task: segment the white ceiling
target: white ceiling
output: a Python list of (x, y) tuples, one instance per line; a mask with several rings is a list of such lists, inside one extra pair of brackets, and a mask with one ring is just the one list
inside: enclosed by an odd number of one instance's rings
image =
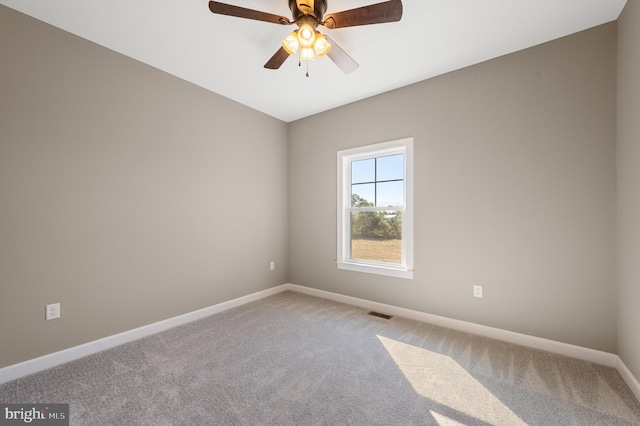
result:
[[(360, 68), (349, 75), (343, 74), (327, 56), (309, 64), (310, 78), (305, 77), (305, 67), (299, 68), (296, 58), (289, 58), (278, 71), (264, 69), (263, 65), (280, 46), (280, 42), (294, 27), (211, 14), (207, 0), (0, 0), (0, 3), (198, 85), (284, 121), (288, 122), (377, 94), (545, 42), (617, 19), (627, 0), (403, 0), (404, 14), (400, 22), (321, 31), (325, 32), (360, 64)], [(227, 3), (290, 17), (287, 0), (222, 0)], [(378, 2), (381, 0), (328, 0), (327, 14)]]

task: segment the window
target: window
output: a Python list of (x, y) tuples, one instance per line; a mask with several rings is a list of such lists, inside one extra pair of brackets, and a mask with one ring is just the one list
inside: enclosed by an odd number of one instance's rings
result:
[(339, 151), (337, 155), (338, 159), (338, 231), (337, 264), (339, 269), (380, 274), (405, 278), (413, 278), (413, 257), (412, 166), (413, 138), (399, 140)]

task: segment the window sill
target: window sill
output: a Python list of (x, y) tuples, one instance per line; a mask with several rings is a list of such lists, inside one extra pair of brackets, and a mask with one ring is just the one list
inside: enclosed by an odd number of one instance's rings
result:
[(359, 272), (369, 273), (388, 276), (407, 279), (413, 279), (413, 270), (400, 269), (382, 266), (366, 264), (345, 262), (337, 262), (338, 269)]

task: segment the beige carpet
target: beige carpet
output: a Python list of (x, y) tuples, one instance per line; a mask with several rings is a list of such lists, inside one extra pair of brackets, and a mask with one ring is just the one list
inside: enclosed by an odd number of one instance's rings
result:
[(366, 310), (292, 292), (286, 292), (0, 386), (0, 403), (69, 403), (72, 425), (267, 425), (559, 425), (640, 425), (640, 405), (614, 369), (396, 317), (388, 320), (368, 315)]

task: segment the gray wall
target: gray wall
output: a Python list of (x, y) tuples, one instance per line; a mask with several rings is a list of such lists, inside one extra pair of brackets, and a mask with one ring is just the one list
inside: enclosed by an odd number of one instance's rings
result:
[[(290, 213), (289, 246), (290, 282), (297, 284), (616, 353), (616, 197), (616, 23), (612, 23), (291, 123), (289, 131), (289, 191)], [(415, 280), (403, 280), (336, 269), (336, 150), (400, 138), (415, 137)], [(472, 285), (484, 285), (484, 299), (472, 298)]]
[(640, 73), (640, 0), (629, 0), (618, 22), (618, 143), (617, 147), (618, 193), (618, 353), (637, 379), (640, 378), (640, 83), (639, 79)]
[[(0, 342), (0, 367), (205, 307), (284, 283), (287, 278), (287, 124), (277, 120), (106, 49), (0, 6)], [(62, 318), (44, 322), (45, 303), (62, 302)], [(269, 272), (269, 260), (277, 261), (277, 271)]]

